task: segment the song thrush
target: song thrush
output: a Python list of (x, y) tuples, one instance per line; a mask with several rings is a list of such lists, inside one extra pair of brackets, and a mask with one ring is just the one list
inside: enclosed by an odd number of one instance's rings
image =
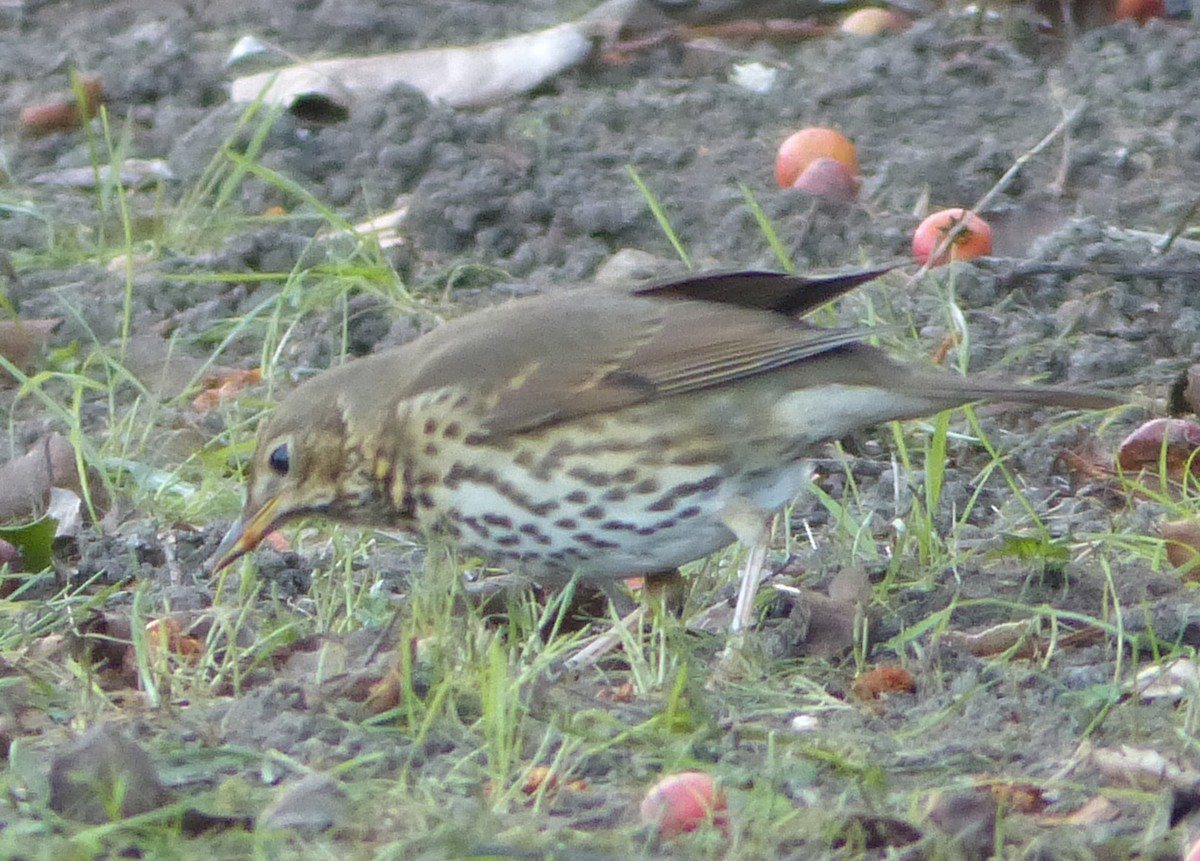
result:
[[(923, 416), (984, 398), (1092, 410), (1120, 403), (1108, 394), (1062, 388), (1028, 386), (901, 364), (863, 341), (864, 331), (815, 327), (796, 318), (886, 270), (812, 279), (762, 272), (703, 274), (625, 290), (590, 287), (517, 300), (449, 322), (413, 342), (327, 370), (298, 387), (260, 427), (245, 507), (213, 559), (221, 569), (254, 548), (266, 533), (291, 519), (312, 514), (347, 523), (405, 529), (450, 541), (466, 551), (542, 583), (564, 583), (574, 576), (602, 585), (632, 575), (675, 568), (741, 539), (752, 545), (750, 569), (761, 569), (768, 517), (798, 496), (808, 478), (803, 460), (817, 444), (884, 420)], [(746, 624), (760, 570), (744, 574), (735, 626)]]

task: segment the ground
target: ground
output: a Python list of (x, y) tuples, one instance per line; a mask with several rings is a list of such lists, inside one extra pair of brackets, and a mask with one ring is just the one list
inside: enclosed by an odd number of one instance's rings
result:
[[(3, 391), (13, 457), (53, 430), (65, 435), (89, 471), (94, 517), (56, 543), (53, 573), (14, 575), (0, 600), (0, 739), (5, 740), (0, 852), (3, 857), (490, 857), (988, 857), (1177, 857), (1190, 823), (1169, 831), (1172, 794), (1198, 776), (1194, 679), (1173, 696), (1144, 698), (1130, 688), (1135, 672), (1191, 655), (1200, 601), (1165, 560), (1157, 524), (1187, 516), (1194, 495), (1105, 475), (1121, 437), (1165, 406), (1168, 389), (1199, 353), (1200, 43), (1190, 22), (1118, 23), (1073, 36), (1032, 32), (1018, 15), (927, 11), (907, 33), (877, 38), (682, 38), (607, 47), (533, 91), (485, 108), (450, 109), (402, 87), (354, 106), (347, 121), (312, 127), (285, 113), (270, 123), (227, 101), (227, 55), (245, 34), (305, 57), (472, 43), (568, 21), (588, 11), (580, 2), (61, 3), (0, 4), (0, 261), (7, 305), (23, 319), (62, 319), (24, 384)], [(878, 326), (883, 344), (918, 361), (948, 348), (947, 362), (982, 372), (1120, 392), (1132, 407), (1083, 416), (997, 407), (868, 433), (817, 458), (816, 494), (799, 500), (777, 533), (771, 564), (801, 597), (775, 597), (738, 664), (720, 658), (721, 640), (665, 619), (640, 650), (579, 674), (561, 670), (562, 642), (510, 609), (505, 621), (446, 601), (454, 577), (440, 550), (315, 524), (287, 532), (292, 551), (261, 551), (247, 568), (217, 579), (202, 567), (237, 510), (254, 424), (296, 382), (333, 363), (403, 341), (476, 305), (603, 278), (662, 276), (685, 270), (673, 236), (696, 268), (834, 269), (899, 262), (902, 268), (846, 298), (821, 322)], [(259, 817), (274, 793), (311, 771), (329, 773), (298, 837), (226, 823), (202, 833), (178, 819), (91, 828), (50, 813), (48, 763), (75, 734), (100, 723), (141, 744), (175, 805), (218, 817)], [(857, 203), (822, 202), (773, 183), (774, 150), (794, 128), (834, 125), (856, 142), (864, 180)], [(730, 793), (731, 826), (657, 844), (637, 822), (638, 797), (658, 775), (687, 768), (713, 772)], [(995, 256), (910, 279), (909, 236), (927, 210), (973, 205), (1019, 168), (979, 210), (995, 227)], [(17, 121), (23, 107), (70, 94), (69, 69), (102, 79), (109, 126), (34, 136)], [(102, 166), (121, 156), (165, 160), (171, 178), (130, 188), (69, 189), (46, 180), (62, 169)], [(739, 556), (733, 552), (690, 571), (684, 619), (725, 603)], [(208, 408), (193, 401), (206, 372), (261, 368), (265, 379)], [(350, 240), (341, 227), (403, 207), (399, 243)], [(878, 666), (904, 668), (916, 688), (875, 697), (853, 679)], [(186, 633), (165, 656), (138, 632), (148, 619), (174, 620)], [(773, 88), (758, 94), (733, 82), (732, 67), (753, 61), (777, 71)], [(1030, 625), (997, 646), (971, 646), (965, 635), (1014, 621)], [(562, 783), (529, 801), (522, 790), (534, 766), (550, 765)]]

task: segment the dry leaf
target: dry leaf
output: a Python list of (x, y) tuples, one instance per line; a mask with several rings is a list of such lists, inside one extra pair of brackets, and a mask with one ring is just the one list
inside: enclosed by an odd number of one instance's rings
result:
[(629, 704), (636, 700), (636, 692), (632, 682), (626, 681), (617, 686), (601, 688), (597, 694), (597, 699), (602, 702), (608, 702), (620, 704)]
[(193, 408), (202, 413), (212, 411), (223, 401), (260, 382), (262, 378), (261, 369), (255, 368), (247, 370), (224, 369), (208, 375), (202, 382), (203, 390), (192, 402)]
[(1166, 788), (1183, 787), (1195, 784), (1200, 774), (1190, 770), (1186, 770), (1172, 762), (1156, 751), (1123, 745), (1120, 749), (1098, 748), (1091, 751), (1089, 758), (1092, 764), (1108, 779), (1145, 790), (1156, 791)]
[(169, 802), (169, 794), (160, 781), (150, 758), (142, 748), (113, 728), (100, 723), (54, 757), (50, 770), (50, 807), (62, 816), (80, 821), (98, 824), (111, 822), (114, 811), (122, 817), (136, 816), (156, 809)]
[[(21, 320), (0, 320), (0, 354), (20, 370), (26, 373), (32, 366), (34, 358), (50, 337), (62, 323), (61, 319), (39, 319)], [(11, 379), (8, 374), (4, 373), (4, 379)]]
[(1049, 803), (1044, 796), (1045, 792), (1042, 788), (1031, 783), (1005, 780), (985, 781), (983, 784), (1003, 807), (1007, 813), (1040, 814), (1045, 810)]
[(0, 465), (0, 521), (20, 521), (44, 514), (50, 505), (52, 488), (64, 488), (82, 494), (73, 445), (59, 433), (53, 433), (35, 443), (27, 454)]
[(1191, 519), (1162, 522), (1158, 528), (1159, 535), (1165, 542), (1166, 555), (1170, 564), (1182, 574), (1185, 580), (1192, 581), (1200, 580), (1200, 520)]
[(156, 662), (162, 659), (163, 650), (180, 658), (182, 663), (195, 666), (203, 654), (203, 640), (187, 632), (192, 618), (190, 614), (175, 613), (149, 622), (146, 626), (146, 643), (151, 662)]
[(1133, 683), (1133, 688), (1140, 696), (1143, 701), (1150, 702), (1163, 699), (1180, 700), (1190, 693), (1195, 693), (1200, 686), (1200, 668), (1195, 661), (1189, 658), (1179, 658), (1165, 666), (1157, 665), (1147, 667), (1138, 672)]
[(931, 796), (927, 809), (928, 818), (954, 839), (969, 857), (990, 857), (994, 844), (998, 806), (995, 796), (986, 789), (975, 789), (954, 793), (935, 793)]
[(881, 666), (861, 674), (853, 681), (851, 689), (858, 698), (865, 700), (874, 700), (887, 693), (916, 693), (916, 683), (912, 674), (902, 668), (894, 666)]
[(175, 179), (167, 164), (163, 159), (138, 159), (131, 158), (123, 160), (115, 176), (113, 165), (103, 164), (96, 168), (88, 167), (62, 168), (35, 175), (29, 182), (36, 184), (87, 190), (111, 184), (115, 177), (124, 187), (139, 188), (156, 185), (159, 181)]
[(69, 131), (79, 128), (85, 120), (94, 115), (96, 108), (105, 101), (101, 79), (94, 77), (85, 77), (80, 80), (80, 85), (83, 92), (83, 112), (75, 99), (43, 103), (28, 106), (21, 110), (19, 119), (21, 130), (28, 135), (39, 136), (61, 131)]
[(942, 636), (942, 641), (949, 646), (962, 650), (976, 657), (984, 658), (1006, 655), (1014, 659), (1031, 659), (1045, 654), (1048, 648), (1074, 648), (1095, 644), (1105, 637), (1104, 629), (1096, 626), (1089, 626), (1076, 629), (1060, 625), (1056, 636), (1052, 639), (1041, 634), (1038, 620), (1021, 620), (997, 624), (978, 632), (949, 631)]
[(1120, 809), (1112, 802), (1102, 796), (1095, 796), (1078, 809), (1067, 814), (1056, 816), (1044, 816), (1039, 818), (1039, 823), (1045, 825), (1064, 825), (1081, 826), (1095, 825), (1107, 822), (1115, 821), (1120, 814)]
[(545, 80), (582, 62), (592, 50), (592, 40), (583, 23), (569, 23), (474, 46), (427, 49), (360, 57), (316, 61), (234, 79), (231, 85), (232, 102), (247, 104), (261, 98), (267, 105), (278, 105), (318, 121), (345, 119), (356, 100), (381, 95), (401, 83), (421, 91), (428, 99), (455, 107), (487, 106), (535, 88)]

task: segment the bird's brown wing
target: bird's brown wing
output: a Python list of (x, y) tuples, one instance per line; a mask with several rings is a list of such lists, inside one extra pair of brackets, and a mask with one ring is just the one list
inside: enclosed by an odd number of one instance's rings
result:
[[(603, 411), (617, 410), (657, 398), (701, 390), (770, 371), (863, 339), (863, 332), (814, 328), (784, 313), (762, 310), (769, 287), (791, 288), (790, 295), (772, 299), (770, 304), (807, 309), (825, 301), (796, 300), (797, 291), (828, 297), (861, 282), (814, 288), (802, 279), (758, 273), (730, 273), (625, 293), (591, 287), (513, 303), (448, 324), (412, 345), (422, 351), (408, 350), (406, 395), (444, 387), (467, 388), (483, 411), (483, 426), (499, 436), (521, 432)], [(707, 297), (738, 283), (749, 284), (747, 304), (735, 300), (693, 299), (692, 289)]]

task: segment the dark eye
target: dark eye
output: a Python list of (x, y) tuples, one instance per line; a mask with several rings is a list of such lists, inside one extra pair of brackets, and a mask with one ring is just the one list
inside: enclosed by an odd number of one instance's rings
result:
[(268, 466), (280, 476), (286, 476), (290, 468), (290, 457), (287, 443), (277, 446), (270, 454), (268, 460)]

